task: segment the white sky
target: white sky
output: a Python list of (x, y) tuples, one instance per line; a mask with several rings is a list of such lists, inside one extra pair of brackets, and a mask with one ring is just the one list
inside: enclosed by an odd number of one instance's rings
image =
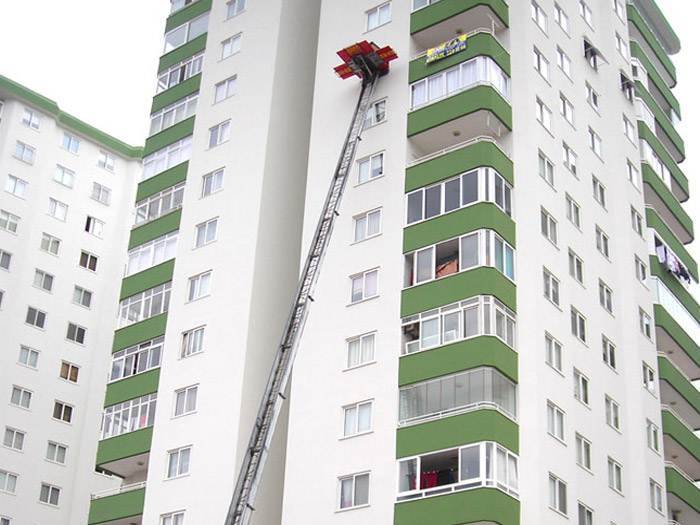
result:
[[(62, 109), (133, 145), (142, 145), (147, 128), (147, 119), (154, 90), (158, 58), (160, 54), (164, 24), (169, 8), (169, 0), (1, 0), (0, 35), (0, 73), (58, 102)], [(696, 63), (700, 55), (700, 35), (696, 29), (700, 6), (695, 1), (657, 0), (682, 41), (683, 50), (673, 58), (678, 70), (679, 81), (675, 93), (681, 104), (683, 122), (681, 133), (685, 140), (688, 158), (681, 166), (691, 183), (691, 199), (685, 207), (696, 220), (696, 229), (700, 237), (700, 151), (694, 148), (700, 146), (700, 75)], [(700, 262), (700, 241), (689, 247)]]

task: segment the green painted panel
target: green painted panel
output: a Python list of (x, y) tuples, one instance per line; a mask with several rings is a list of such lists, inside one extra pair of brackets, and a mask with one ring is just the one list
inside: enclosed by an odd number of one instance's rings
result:
[(145, 497), (145, 488), (140, 489), (92, 500), (91, 499), (88, 520), (88, 525), (93, 525), (111, 522), (122, 519), (140, 516), (143, 512)]
[(426, 57), (423, 56), (409, 62), (409, 84), (416, 81), (442, 71), (478, 56), (488, 56), (494, 59), (503, 70), (510, 76), (510, 56), (497, 39), (491, 33), (477, 33), (467, 38), (467, 48), (461, 51), (441, 60), (426, 65)]
[(180, 224), (181, 214), (181, 209), (177, 209), (161, 217), (132, 230), (130, 235), (128, 248), (131, 249), (142, 244), (178, 229)]
[(700, 367), (700, 347), (674, 319), (663, 306), (655, 303), (654, 310), (655, 324), (666, 331), (671, 338), (681, 347), (686, 354), (696, 365)]
[(212, 5), (212, 0), (199, 0), (186, 7), (174, 13), (167, 18), (165, 30), (166, 33), (175, 28), (189, 21), (210, 10)]
[(508, 307), (514, 311), (516, 310), (516, 285), (493, 267), (480, 267), (474, 269), (458, 273), (451, 276), (419, 285), (402, 291), (401, 306), (401, 316), (403, 317), (426, 311), (440, 306), (444, 306), (477, 295), (492, 295), (496, 297)]
[(130, 276), (122, 280), (120, 296), (120, 300), (126, 298), (164, 283), (171, 281), (173, 274), (175, 259), (171, 259), (148, 269)]
[(104, 406), (106, 407), (132, 399), (157, 392), (159, 381), (160, 369), (156, 368), (147, 372), (135, 375), (107, 385)]
[(642, 163), (642, 169), (643, 181), (648, 184), (682, 226), (688, 236), (694, 239), (694, 233), (693, 222), (689, 215), (685, 211), (666, 184), (662, 181), (653, 169), (647, 163)]
[(508, 129), (512, 129), (512, 109), (508, 102), (493, 88), (487, 85), (480, 85), (410, 112), (408, 116), (408, 136), (411, 137), (461, 117), (483, 110), (493, 113)]
[(667, 226), (654, 209), (650, 207), (646, 207), (646, 221), (648, 227), (655, 229), (664, 242), (668, 245), (686, 266), (693, 277), (698, 281), (698, 265), (684, 246)]
[(635, 41), (630, 41), (630, 50), (631, 56), (637, 58), (642, 64), (646, 70), (649, 78), (668, 103), (675, 111), (680, 118), (681, 114), (680, 104), (674, 94), (660, 75), (639, 44)]
[(657, 122), (674, 145), (682, 159), (685, 159), (685, 146), (682, 138), (675, 128), (672, 122), (665, 112), (661, 108), (649, 91), (644, 86), (638, 79), (635, 83), (635, 91), (637, 96), (643, 100), (652, 112)]
[(167, 313), (163, 313), (140, 322), (120, 329), (115, 331), (112, 351), (114, 352), (154, 338), (165, 334), (167, 319)]
[(490, 366), (496, 368), (516, 383), (518, 379), (518, 357), (516, 352), (494, 336), (481, 336), (470, 339), (403, 356), (399, 361), (399, 386), (403, 386), (482, 366)]
[(686, 377), (685, 378), (665, 356), (659, 355), (658, 357), (659, 375), (660, 379), (667, 382), (700, 414), (700, 392)]
[(144, 156), (147, 156), (171, 144), (188, 136), (192, 135), (194, 128), (195, 117), (194, 115), (152, 136), (146, 140), (144, 148)]
[(493, 168), (513, 185), (513, 163), (501, 149), (492, 142), (488, 141), (479, 141), (462, 147), (408, 168), (406, 174), (405, 191), (408, 192), (461, 174), (473, 169), (484, 166)]
[(98, 445), (96, 465), (100, 466), (114, 461), (131, 457), (149, 452), (151, 447), (153, 427), (149, 427), (143, 429), (107, 439), (101, 440)]
[(659, 277), (666, 286), (696, 320), (700, 323), (700, 305), (690, 292), (671, 274), (661, 265), (656, 256), (650, 256), (650, 266), (651, 274)]
[[(637, 121), (639, 138), (646, 140), (654, 151), (670, 171), (673, 178), (688, 197), (689, 191), (688, 179), (680, 169), (678, 165), (660, 141), (647, 125), (642, 121)], [(681, 199), (681, 201), (687, 200), (687, 196), (686, 199)]]
[(515, 222), (498, 208), (495, 204), (482, 202), (431, 219), (405, 228), (404, 233), (403, 252), (407, 253), (416, 249), (434, 244), (444, 240), (453, 238), (460, 235), (483, 228), (494, 230), (510, 244), (515, 247)]
[(202, 75), (200, 73), (168, 89), (153, 97), (151, 112), (151, 114), (182, 99), (199, 91), (200, 88)]
[(138, 184), (136, 198), (136, 202), (143, 200), (163, 190), (186, 180), (189, 163), (186, 161), (167, 170)]
[(207, 33), (206, 33), (199, 36), (187, 43), (177, 48), (162, 56), (159, 61), (158, 72), (160, 72), (198, 53), (206, 48)]
[(508, 5), (502, 0), (440, 0), (432, 5), (416, 11), (411, 14), (410, 27), (411, 35), (419, 32), (459, 14), (470, 10), (479, 6), (485, 6), (491, 9), (496, 16), (507, 26), (509, 25), (509, 18)]
[(662, 410), (662, 423), (663, 433), (671, 437), (698, 461), (700, 462), (700, 439), (684, 424), (672, 413), (666, 410)]
[(634, 5), (628, 3), (627, 8), (627, 18), (638, 30), (663, 66), (665, 70), (672, 79), (672, 85), (669, 87), (674, 87), (677, 81), (675, 66), (647, 24)]
[(483, 441), (495, 441), (517, 454), (519, 446), (518, 431), (518, 425), (498, 411), (490, 409), (483, 409), (405, 427), (397, 429), (396, 458), (402, 458)]
[(675, 495), (686, 503), (697, 512), (700, 513), (700, 489), (672, 468), (666, 467), (666, 491)]

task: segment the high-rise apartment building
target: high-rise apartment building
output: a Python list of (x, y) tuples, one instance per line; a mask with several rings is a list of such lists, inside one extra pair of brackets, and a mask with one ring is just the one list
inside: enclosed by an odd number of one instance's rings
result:
[(0, 279), (0, 329), (3, 339), (0, 361), (0, 525), (84, 523), (87, 519), (90, 492), (115, 486), (119, 480), (93, 472), (108, 361), (102, 350), (110, 345), (119, 291), (118, 275), (123, 271), (128, 233), (122, 224), (131, 212), (135, 183), (140, 171), (141, 148), (133, 148), (62, 111), (56, 103), (0, 75)]

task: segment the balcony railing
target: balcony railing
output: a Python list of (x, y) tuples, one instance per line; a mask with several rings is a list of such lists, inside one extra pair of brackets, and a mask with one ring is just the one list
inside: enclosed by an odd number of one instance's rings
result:
[(650, 277), (649, 281), (654, 295), (654, 302), (663, 306), (674, 319), (694, 341), (700, 341), (700, 325), (693, 316), (680, 301), (665, 285), (661, 280), (656, 277)]
[[(466, 33), (467, 40), (477, 34), (483, 33), (487, 34), (491, 36), (499, 42), (499, 44), (503, 45), (498, 38), (492, 28), (485, 27), (483, 28), (476, 28)], [(410, 62), (411, 61), (427, 56), (428, 50), (426, 49), (418, 53), (410, 58)]]
[(97, 492), (91, 494), (91, 500), (94, 500), (116, 495), (125, 493), (146, 488), (146, 480), (141, 482), (124, 485), (121, 485), (113, 489), (109, 489)]
[(479, 142), (489, 142), (496, 146), (506, 157), (510, 157), (502, 146), (494, 139), (488, 136), (478, 136), (443, 149), (417, 158), (411, 161), (407, 164), (407, 168), (409, 168), (455, 151), (472, 145)]

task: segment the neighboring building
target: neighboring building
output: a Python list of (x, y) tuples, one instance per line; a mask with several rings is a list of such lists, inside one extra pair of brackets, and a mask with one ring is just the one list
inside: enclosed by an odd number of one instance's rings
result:
[(75, 524), (87, 521), (90, 492), (115, 486), (119, 480), (93, 471), (100, 424), (100, 409), (109, 362), (103, 351), (110, 345), (119, 292), (119, 280), (114, 277), (122, 274), (128, 235), (123, 218), (130, 216), (136, 180), (140, 169), (141, 148), (133, 148), (60, 110), (56, 103), (0, 75), (0, 281), (0, 332), (4, 338), (0, 355), (0, 431), (3, 435), (0, 450), (0, 525)]

